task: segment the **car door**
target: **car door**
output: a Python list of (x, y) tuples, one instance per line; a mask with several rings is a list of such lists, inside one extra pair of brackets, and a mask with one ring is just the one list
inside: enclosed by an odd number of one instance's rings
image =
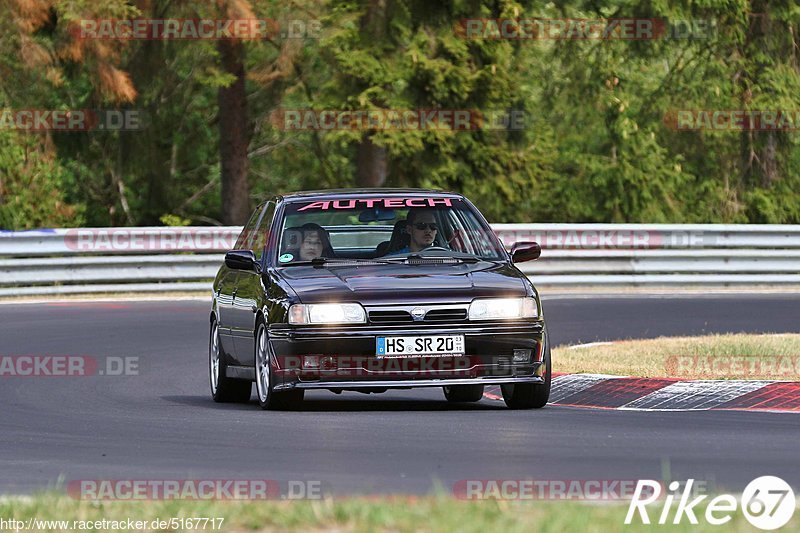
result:
[[(242, 271), (230, 269), (223, 265), (223, 272), (219, 283), (217, 287), (216, 302), (219, 325), (219, 339), (221, 352), (225, 357), (227, 364), (235, 364), (236, 358), (233, 329), (235, 325), (235, 297)], [(263, 208), (256, 209), (238, 237), (233, 249), (244, 249), (247, 245), (248, 237), (253, 235)]]
[[(232, 314), (233, 318), (231, 332), (234, 338), (237, 365), (246, 366), (252, 366), (254, 359), (254, 336), (255, 316), (259, 308), (259, 304), (263, 299), (262, 274), (251, 271), (240, 271), (238, 275), (238, 281), (234, 297)], [(264, 205), (259, 219), (243, 248), (251, 250), (254, 254), (258, 263), (263, 265), (263, 260), (270, 229), (275, 211), (275, 204), (272, 200)]]

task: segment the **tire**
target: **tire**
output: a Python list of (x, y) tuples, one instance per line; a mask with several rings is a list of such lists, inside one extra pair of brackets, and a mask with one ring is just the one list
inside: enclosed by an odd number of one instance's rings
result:
[(545, 328), (544, 337), (545, 344), (543, 361), (545, 366), (545, 371), (544, 375), (545, 381), (543, 384), (509, 384), (501, 385), (502, 395), (507, 407), (511, 409), (523, 409), (542, 408), (548, 403), (551, 385), (551, 358), (549, 340), (547, 336), (547, 331)]
[(215, 402), (222, 403), (245, 403), (249, 402), (252, 388), (252, 383), (249, 381), (238, 380), (227, 377), (226, 372), (227, 365), (223, 357), (220, 357), (219, 330), (216, 320), (211, 323), (209, 339), (209, 375), (212, 398)]
[(277, 392), (273, 390), (274, 385), (270, 350), (265, 323), (261, 320), (258, 325), (255, 336), (255, 349), (254, 360), (256, 379), (256, 387), (257, 397), (260, 407), (265, 410), (286, 410), (296, 408), (303, 401), (304, 391), (299, 389)]
[(477, 402), (483, 397), (484, 387), (483, 385), (478, 384), (476, 385), (461, 385), (447, 386), (443, 387), (444, 395), (448, 402)]

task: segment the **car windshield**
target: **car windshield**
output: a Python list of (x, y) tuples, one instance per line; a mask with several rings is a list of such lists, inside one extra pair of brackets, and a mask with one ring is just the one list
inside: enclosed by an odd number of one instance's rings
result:
[(501, 260), (505, 258), (501, 243), (470, 205), (460, 199), (447, 197), (393, 196), (383, 198), (355, 197), (332, 200), (318, 200), (296, 201), (287, 204), (281, 224), (277, 263), (281, 265), (318, 260), (401, 260), (414, 255), (465, 260)]

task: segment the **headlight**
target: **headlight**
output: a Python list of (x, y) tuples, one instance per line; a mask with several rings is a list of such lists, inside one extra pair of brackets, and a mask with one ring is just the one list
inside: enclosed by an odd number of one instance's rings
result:
[(289, 324), (295, 325), (316, 324), (346, 324), (350, 323), (355, 324), (366, 323), (366, 315), (362, 305), (355, 303), (346, 303), (344, 304), (294, 304), (289, 309)]
[(538, 318), (539, 315), (538, 306), (534, 298), (527, 297), (523, 298), (476, 299), (470, 304), (469, 311), (469, 320), (477, 320), (511, 319), (534, 318)]

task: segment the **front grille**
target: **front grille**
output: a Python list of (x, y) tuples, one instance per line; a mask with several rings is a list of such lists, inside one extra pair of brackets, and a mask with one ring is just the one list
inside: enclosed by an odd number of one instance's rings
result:
[(427, 311), (423, 321), (415, 321), (412, 316), (410, 307), (403, 309), (373, 309), (368, 312), (369, 322), (372, 324), (393, 325), (414, 324), (435, 324), (456, 323), (465, 322), (467, 318), (467, 309), (446, 307), (440, 308), (426, 308)]
[(467, 318), (467, 309), (433, 309), (428, 311), (424, 318), (425, 322), (430, 322), (461, 321)]
[(409, 312), (402, 310), (377, 310), (369, 312), (369, 319), (370, 323), (379, 324), (404, 324), (413, 322), (412, 316)]

